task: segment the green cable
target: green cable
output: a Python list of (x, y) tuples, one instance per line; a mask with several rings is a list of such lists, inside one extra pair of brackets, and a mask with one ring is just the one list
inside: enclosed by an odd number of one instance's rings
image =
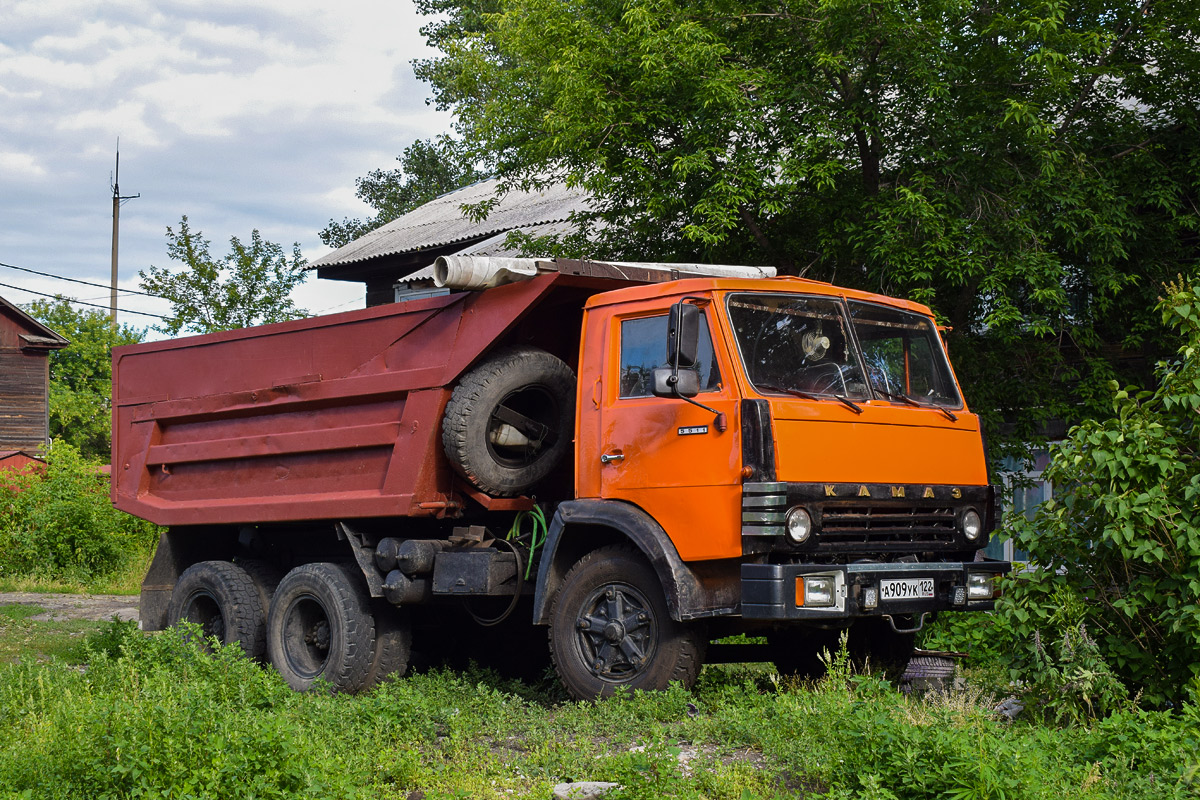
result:
[(505, 539), (512, 541), (522, 537), (521, 528), (527, 518), (530, 522), (530, 534), (529, 556), (525, 576), (526, 580), (530, 579), (533, 569), (535, 552), (545, 543), (548, 533), (547, 524), (544, 512), (539, 506), (534, 505), (531, 511), (519, 511)]

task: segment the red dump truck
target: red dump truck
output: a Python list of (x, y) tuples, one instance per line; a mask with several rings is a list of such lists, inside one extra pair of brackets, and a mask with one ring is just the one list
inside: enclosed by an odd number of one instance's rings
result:
[[(995, 580), (1010, 565), (978, 558), (997, 522), (997, 493), (988, 481), (979, 419), (967, 410), (930, 310), (919, 304), (747, 268), (448, 258), (434, 270), (446, 294), (329, 316), (114, 349), (112, 498), (118, 508), (167, 527), (141, 591), (142, 627), (157, 631), (185, 619), (269, 662), (298, 690), (322, 679), (339, 691), (358, 691), (408, 667), (414, 629), (430, 631), (427, 651), (486, 640), (502, 660), (525, 661), (536, 652), (528, 633), (547, 631), (553, 665), (569, 692), (581, 699), (693, 681), (706, 660), (772, 659), (783, 673), (817, 674), (820, 653), (846, 629), (852, 655), (882, 664), (904, 662), (928, 613), (991, 609)], [(765, 638), (766, 645), (709, 644), (739, 632)]]

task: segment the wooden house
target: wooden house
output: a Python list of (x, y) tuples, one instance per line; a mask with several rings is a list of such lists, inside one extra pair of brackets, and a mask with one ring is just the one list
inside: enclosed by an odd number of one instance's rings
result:
[(22, 466), (42, 456), (48, 443), (49, 393), (49, 354), (70, 344), (67, 340), (31, 317), (12, 303), (0, 297), (0, 469)]

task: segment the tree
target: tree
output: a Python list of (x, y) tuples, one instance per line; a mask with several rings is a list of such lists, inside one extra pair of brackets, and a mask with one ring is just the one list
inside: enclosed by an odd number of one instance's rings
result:
[(280, 245), (263, 239), (257, 229), (253, 230), (249, 244), (245, 245), (236, 237), (230, 238), (231, 252), (221, 259), (214, 259), (209, 252), (210, 243), (199, 231), (191, 231), (187, 216), (182, 216), (178, 233), (167, 227), (168, 257), (182, 263), (186, 269), (176, 272), (155, 265), (138, 273), (143, 291), (168, 299), (172, 306), (171, 316), (158, 330), (173, 336), (182, 332), (207, 333), (304, 317), (308, 313), (296, 306), (289, 293), (306, 279), (305, 264), (298, 242), (294, 244), (290, 261)]
[(340, 247), (372, 230), (441, 195), (484, 178), (485, 174), (479, 171), (458, 142), (443, 134), (436, 140), (418, 140), (404, 150), (397, 160), (402, 166), (389, 171), (375, 170), (356, 180), (356, 196), (375, 209), (376, 215), (368, 219), (345, 219), (340, 223), (333, 220), (319, 234), (322, 241), (330, 247)]
[(1111, 388), (1112, 417), (1104, 422), (1089, 421), (1075, 428), (1056, 453), (1044, 477), (1067, 490), (1045, 504), (1032, 521), (1017, 528), (1017, 546), (1028, 551), (1038, 567), (1010, 578), (1000, 611), (1016, 634), (1026, 638), (1051, 628), (1064, 609), (1076, 609), (1073, 622), (1085, 623), (1103, 654), (1119, 675), (1156, 706), (1186, 698), (1190, 681), (1194, 691), (1200, 689), (1200, 448), (1197, 437), (1200, 414), (1200, 297), (1192, 286), (1172, 285), (1160, 307), (1163, 322), (1182, 332), (1185, 341), (1173, 360), (1159, 363), (1159, 385), (1152, 391)]
[(416, 64), (441, 107), (455, 112), (457, 131), (473, 157), (490, 159), (505, 189), (552, 180), (583, 186), (595, 200), (596, 240), (587, 256), (776, 263), (782, 270), (929, 302), (954, 331), (952, 346), (974, 405), (987, 411), (993, 443), (1006, 420), (1021, 419), (1025, 437), (1045, 418), (1104, 413), (1104, 383), (1131, 364), (1103, 357), (1117, 352), (1150, 354), (1131, 366), (1146, 365), (1173, 346), (1151, 314), (1157, 284), (1196, 262), (1199, 224), (1200, 6), (1184, 0), (1087, 0), (1069, 5), (1020, 0), (997, 5), (979, 0), (695, 0), (418, 0), (433, 19), (423, 30), (442, 56)]
[(146, 332), (125, 326), (113, 330), (110, 317), (104, 312), (78, 309), (60, 296), (53, 301), (37, 300), (25, 307), (29, 314), (70, 341), (70, 346), (49, 354), (49, 427), (51, 440), (67, 442), (86, 457), (109, 460), (111, 439), (111, 351), (113, 347), (143, 341)]

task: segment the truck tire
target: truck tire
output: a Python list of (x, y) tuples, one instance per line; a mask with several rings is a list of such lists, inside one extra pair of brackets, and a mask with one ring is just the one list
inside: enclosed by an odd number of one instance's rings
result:
[(365, 682), (365, 688), (370, 688), (393, 676), (399, 677), (404, 675), (407, 669), (411, 653), (412, 639), (411, 626), (409, 622), (407, 612), (384, 601), (373, 600), (372, 605), (375, 628), (375, 636), (372, 659)]
[(619, 688), (662, 690), (675, 680), (688, 688), (695, 682), (703, 662), (705, 640), (698, 627), (677, 622), (670, 617), (657, 575), (638, 552), (624, 545), (600, 548), (583, 557), (568, 572), (552, 606), (549, 637), (551, 654), (557, 673), (572, 696), (583, 701), (611, 695)]
[(170, 627), (184, 621), (198, 624), (206, 637), (212, 636), (223, 644), (238, 643), (250, 658), (261, 658), (265, 650), (265, 613), (257, 590), (250, 576), (240, 567), (228, 561), (204, 561), (192, 565), (181, 574), (172, 593), (167, 612), (167, 622)]
[(805, 679), (815, 679), (824, 675), (827, 669), (821, 659), (823, 652), (827, 650), (832, 656), (838, 650), (841, 631), (797, 626), (770, 631), (767, 635), (767, 641), (770, 657), (780, 675), (785, 676), (793, 676)]
[(293, 569), (281, 581), (275, 593), (267, 620), (267, 648), (271, 663), (293, 689), (304, 692), (319, 678), (324, 678), (335, 691), (354, 693), (365, 687), (373, 659), (374, 625), (368, 598), (357, 575), (335, 563), (309, 563)]
[(442, 437), (444, 450), (453, 468), (476, 487), (492, 496), (510, 496), (520, 494), (551, 474), (570, 448), (574, 421), (575, 374), (563, 361), (540, 349), (522, 346), (503, 349), (465, 374), (454, 391), (444, 414)]
[(283, 571), (269, 562), (257, 559), (245, 559), (237, 558), (234, 563), (245, 571), (253, 582), (259, 594), (264, 614), (268, 612), (272, 598), (277, 587), (284, 575)]

